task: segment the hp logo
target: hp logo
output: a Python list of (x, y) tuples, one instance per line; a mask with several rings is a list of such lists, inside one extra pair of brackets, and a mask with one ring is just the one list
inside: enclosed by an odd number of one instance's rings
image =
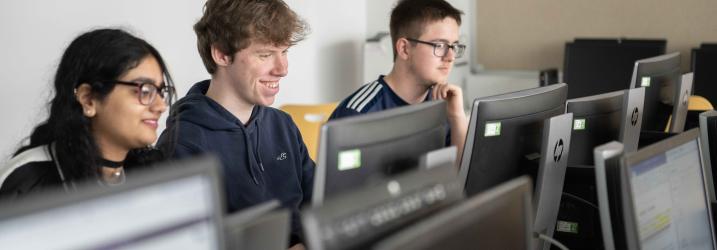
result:
[(559, 162), (561, 160), (563, 152), (564, 146), (563, 140), (561, 139), (560, 138), (554, 147), (554, 153), (553, 157), (555, 162)]
[(637, 123), (639, 118), (639, 111), (637, 107), (633, 110), (631, 117), (631, 122), (632, 126), (636, 126)]

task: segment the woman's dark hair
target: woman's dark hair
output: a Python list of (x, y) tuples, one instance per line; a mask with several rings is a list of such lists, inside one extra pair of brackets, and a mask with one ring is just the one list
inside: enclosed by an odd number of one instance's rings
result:
[[(115, 80), (128, 71), (138, 66), (141, 61), (148, 56), (154, 57), (162, 70), (166, 86), (173, 87), (173, 81), (162, 58), (156, 49), (145, 41), (119, 29), (96, 29), (83, 34), (73, 40), (63, 54), (54, 79), (54, 96), (49, 104), (50, 108), (49, 118), (36, 127), (30, 136), (30, 144), (20, 148), (15, 154), (37, 146), (55, 143), (57, 160), (62, 167), (66, 177), (75, 180), (82, 180), (95, 177), (97, 173), (97, 162), (101, 157), (99, 149), (92, 135), (90, 119), (84, 116), (82, 107), (75, 97), (75, 88), (84, 83), (90, 84), (93, 98), (103, 100), (113, 89), (116, 84), (103, 82), (110, 80)], [(131, 164), (146, 164), (163, 158), (165, 154), (157, 149), (142, 148), (130, 150), (124, 167), (132, 167)]]

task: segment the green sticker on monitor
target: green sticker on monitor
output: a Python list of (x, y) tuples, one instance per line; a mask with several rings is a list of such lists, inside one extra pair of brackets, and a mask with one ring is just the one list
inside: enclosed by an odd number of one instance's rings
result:
[(642, 77), (641, 80), (641, 85), (639, 86), (644, 87), (649, 87), (650, 85), (650, 81), (651, 81), (650, 77)]
[(556, 226), (556, 231), (568, 233), (578, 234), (578, 223), (558, 220)]
[(342, 171), (352, 169), (359, 168), (361, 165), (361, 151), (358, 149), (351, 149), (353, 150), (340, 151), (338, 155), (338, 170)]
[(586, 120), (584, 119), (576, 119), (574, 120), (573, 129), (576, 130), (584, 130), (586, 126)]
[(489, 123), (491, 122), (487, 123), (486, 123), (484, 136), (486, 137), (495, 136), (499, 136), (501, 132), (501, 123), (499, 122), (495, 122)]

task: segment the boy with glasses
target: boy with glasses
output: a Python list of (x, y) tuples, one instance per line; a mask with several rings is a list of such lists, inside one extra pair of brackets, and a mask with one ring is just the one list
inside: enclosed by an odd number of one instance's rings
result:
[[(292, 212), (292, 220), (290, 246), (301, 248), (301, 225), (299, 221), (299, 208), (310, 200), (313, 183), (314, 163), (310, 158), (297, 127), (288, 114), (270, 107), (279, 91), (280, 80), (288, 73), (287, 50), (304, 38), (306, 24), (282, 0), (208, 0), (205, 5), (204, 14), (194, 27), (197, 38), (198, 50), (211, 79), (196, 83), (189, 91), (187, 95), (172, 106), (166, 129), (160, 139), (159, 144), (176, 144), (173, 157), (179, 158), (208, 153), (218, 156), (222, 162), (226, 199), (229, 214), (272, 199), (277, 199)], [(177, 134), (177, 143), (166, 141), (173, 134)], [(277, 232), (277, 240), (282, 240), (281, 233)]]
[(381, 75), (377, 80), (360, 88), (340, 103), (329, 119), (335, 119), (384, 110), (434, 100), (446, 100), (448, 121), (450, 127), (447, 142), (458, 147), (458, 160), (462, 151), (468, 124), (463, 108), (463, 100), (462, 91), (459, 87), (446, 82), (455, 59), (461, 57), (465, 49), (465, 45), (459, 43), (459, 28), (462, 12), (443, 0), (401, 0), (391, 13), (390, 30), (393, 45), (394, 61), (393, 70), (386, 76)]

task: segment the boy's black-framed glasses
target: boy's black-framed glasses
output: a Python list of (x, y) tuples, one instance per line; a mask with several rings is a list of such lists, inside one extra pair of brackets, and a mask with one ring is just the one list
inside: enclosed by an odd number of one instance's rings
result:
[(466, 45), (458, 43), (450, 44), (443, 42), (432, 42), (424, 41), (412, 38), (405, 38), (409, 41), (428, 45), (433, 46), (433, 51), (434, 55), (438, 57), (442, 57), (447, 54), (449, 49), (453, 49), (456, 58), (462, 57), (465, 51)]

